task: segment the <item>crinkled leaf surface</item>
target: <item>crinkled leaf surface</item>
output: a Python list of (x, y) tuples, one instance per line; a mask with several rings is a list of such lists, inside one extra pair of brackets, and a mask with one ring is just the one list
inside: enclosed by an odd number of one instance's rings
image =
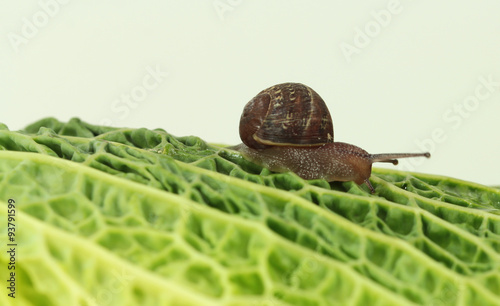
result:
[[(365, 187), (349, 182), (331, 184), (321, 180), (305, 181), (290, 173), (276, 174), (246, 161), (236, 152), (207, 144), (197, 137), (175, 137), (162, 130), (124, 129), (96, 126), (74, 119), (66, 123), (47, 117), (20, 131), (12, 131), (0, 124), (0, 234), (0, 241), (7, 241), (7, 199), (16, 200), (16, 299), (8, 298), (6, 289), (0, 297), (0, 305), (416, 305), (498, 305), (500, 300), (500, 190), (450, 178), (374, 168), (371, 180), (377, 191), (372, 196)], [(3, 250), (0, 255), (0, 276), (7, 278), (8, 254)]]

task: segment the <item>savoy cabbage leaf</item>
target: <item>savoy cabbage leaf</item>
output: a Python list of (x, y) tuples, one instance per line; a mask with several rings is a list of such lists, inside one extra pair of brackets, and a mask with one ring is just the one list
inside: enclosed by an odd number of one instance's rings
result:
[[(5, 125), (0, 125), (0, 215), (2, 221), (0, 240), (5, 248), (8, 241), (8, 200), (15, 201), (16, 282), (14, 299), (6, 289), (0, 297), (0, 305), (496, 305), (500, 302), (500, 190), (451, 178), (375, 168), (370, 179), (377, 192), (371, 195), (367, 188), (351, 182), (304, 181), (292, 173), (273, 173), (247, 161), (234, 151), (207, 143), (196, 137), (174, 137), (163, 130), (132, 129), (95, 126), (73, 118), (67, 124), (48, 117), (18, 131), (9, 131)], [(8, 276), (9, 253), (2, 251), (0, 257), (0, 273), (5, 280)]]

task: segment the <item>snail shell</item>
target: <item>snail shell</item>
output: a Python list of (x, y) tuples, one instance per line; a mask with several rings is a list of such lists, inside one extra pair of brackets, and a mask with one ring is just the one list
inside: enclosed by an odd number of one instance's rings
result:
[(262, 91), (246, 105), (241, 116), (239, 130), (242, 141), (251, 148), (262, 149), (271, 146), (320, 146), (324, 144), (333, 142), (333, 123), (327, 107), (322, 98), (312, 89), (302, 84), (296, 83), (284, 83), (273, 86)]

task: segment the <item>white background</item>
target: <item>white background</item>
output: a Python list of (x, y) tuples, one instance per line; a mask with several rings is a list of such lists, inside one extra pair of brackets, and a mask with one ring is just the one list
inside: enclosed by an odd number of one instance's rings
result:
[[(68, 0), (14, 1), (0, 0), (0, 120), (12, 130), (17, 130), (43, 117), (52, 116), (65, 121), (75, 116), (91, 123), (127, 127), (162, 128), (177, 136), (196, 135), (210, 142), (232, 144), (239, 143), (238, 124), (243, 105), (261, 90), (278, 83), (292, 81), (307, 84), (317, 91), (327, 103), (335, 123), (335, 139), (355, 144), (373, 153), (431, 150), (432, 158), (412, 164), (401, 164), (400, 169), (446, 175), (485, 184), (500, 185), (500, 86), (481, 87), (481, 78), (500, 82), (500, 4), (499, 0), (473, 1), (394, 1), (274, 1), (254, 0), (156, 1), (86, 1)], [(148, 70), (159, 70), (162, 74), (152, 79)], [(127, 105), (122, 95), (133, 96)]]

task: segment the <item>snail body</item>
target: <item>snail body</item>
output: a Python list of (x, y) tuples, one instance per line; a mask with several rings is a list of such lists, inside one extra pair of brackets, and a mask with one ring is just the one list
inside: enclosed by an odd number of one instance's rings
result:
[(231, 148), (238, 151), (246, 158), (257, 164), (276, 172), (292, 171), (304, 179), (324, 179), (328, 181), (353, 181), (358, 184), (366, 183), (373, 194), (374, 189), (369, 180), (373, 162), (389, 162), (397, 165), (397, 158), (418, 157), (422, 156), (430, 157), (430, 153), (403, 153), (371, 154), (356, 146), (341, 142), (334, 142), (333, 124), (329, 111), (321, 97), (312, 89), (300, 83), (283, 83), (271, 87), (262, 91), (246, 105), (241, 117), (239, 131), (243, 143)]

